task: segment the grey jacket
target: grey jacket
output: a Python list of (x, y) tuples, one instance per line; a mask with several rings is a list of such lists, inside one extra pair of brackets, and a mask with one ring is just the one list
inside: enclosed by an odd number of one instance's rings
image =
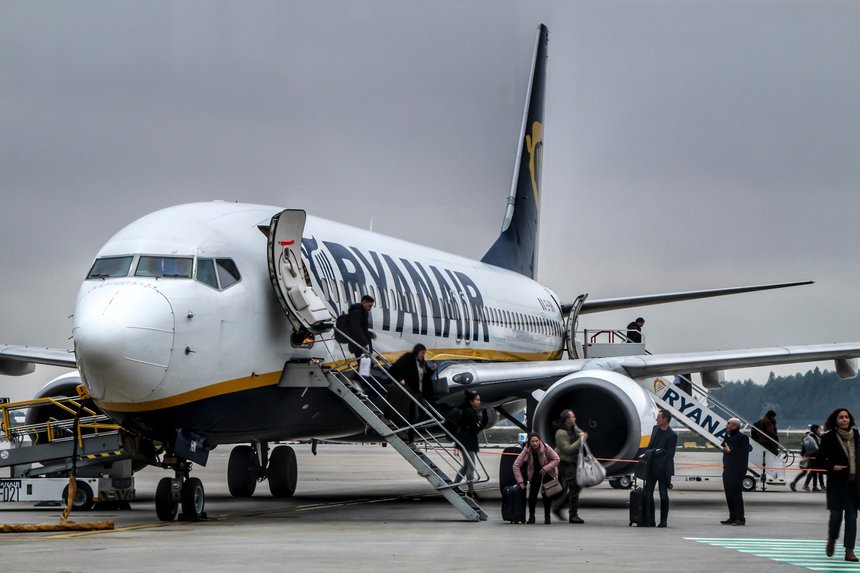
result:
[(572, 464), (577, 463), (582, 441), (579, 437), (580, 429), (575, 425), (572, 432), (567, 429), (563, 424), (556, 426), (557, 430), (555, 436), (555, 449), (563, 463)]

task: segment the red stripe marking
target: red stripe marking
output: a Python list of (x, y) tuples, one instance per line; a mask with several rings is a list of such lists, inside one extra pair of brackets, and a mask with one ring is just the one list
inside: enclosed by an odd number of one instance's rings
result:
[(291, 241), (281, 241), (278, 243), (282, 246), (287, 246), (292, 245), (296, 242), (293, 240), (289, 240)]

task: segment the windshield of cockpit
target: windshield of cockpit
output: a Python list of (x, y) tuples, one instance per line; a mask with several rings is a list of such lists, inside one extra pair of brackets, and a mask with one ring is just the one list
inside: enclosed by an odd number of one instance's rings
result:
[(198, 258), (196, 266), (194, 257), (143, 255), (128, 255), (103, 257), (96, 260), (87, 276), (87, 279), (99, 279), (127, 277), (131, 271), (134, 277), (171, 278), (193, 278), (197, 281), (217, 290), (223, 290), (240, 281), (242, 276), (233, 260), (228, 258)]

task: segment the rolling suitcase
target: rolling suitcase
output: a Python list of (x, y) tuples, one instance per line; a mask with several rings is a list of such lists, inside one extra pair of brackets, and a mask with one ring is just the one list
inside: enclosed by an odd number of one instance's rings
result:
[(649, 506), (647, 499), (642, 488), (635, 488), (630, 492), (629, 503), (629, 526), (635, 524), (640, 527), (648, 527), (653, 522), (654, 518), (650, 515)]
[(526, 497), (524, 489), (517, 485), (512, 485), (504, 488), (502, 492), (502, 519), (511, 523), (525, 523), (526, 519)]
[(518, 446), (512, 446), (504, 449), (499, 462), (499, 491), (503, 493), (505, 488), (517, 484), (513, 471), (513, 464), (517, 457), (522, 452), (522, 447)]

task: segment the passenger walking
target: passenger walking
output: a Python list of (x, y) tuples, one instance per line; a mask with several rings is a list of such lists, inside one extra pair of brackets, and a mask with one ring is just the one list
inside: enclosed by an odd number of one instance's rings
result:
[(833, 556), (844, 516), (845, 528), (843, 543), (845, 550), (845, 560), (855, 562), (859, 560), (854, 552), (857, 527), (857, 520), (860, 480), (860, 466), (858, 462), (860, 458), (860, 435), (856, 429), (854, 416), (846, 408), (838, 408), (831, 413), (825, 422), (825, 432), (821, 438), (820, 448), (818, 453), (828, 474), (827, 485), (827, 507), (830, 512), (826, 548), (826, 556)]
[[(543, 491), (542, 487), (545, 480), (558, 477), (559, 456), (552, 448), (545, 444), (537, 433), (533, 432), (528, 434), (527, 444), (513, 464), (514, 475), (519, 486), (525, 489), (525, 481), (529, 483), (528, 498), (529, 517), (526, 524), (535, 524), (535, 511), (539, 491), (543, 500), (544, 512), (544, 524), (551, 524), (551, 509), (552, 501)], [(524, 479), (521, 467), (525, 463), (527, 467), (527, 475)]]
[(635, 321), (631, 322), (627, 325), (627, 330), (626, 337), (628, 343), (642, 343), (642, 337), (641, 330), (645, 323), (644, 318), (638, 317)]
[(729, 513), (729, 518), (720, 522), (725, 525), (741, 526), (745, 525), (745, 517), (743, 499), (743, 489), (742, 484), (747, 472), (749, 461), (749, 438), (740, 431), (741, 421), (736, 418), (730, 418), (727, 422), (727, 429), (722, 446), (723, 454), (723, 472), (722, 477)]
[(568, 523), (581, 524), (585, 522), (578, 516), (578, 502), (581, 489), (576, 480), (576, 472), (578, 459), (582, 444), (587, 439), (588, 434), (580, 430), (576, 425), (576, 417), (573, 410), (567, 409), (561, 412), (560, 419), (553, 425), (556, 429), (555, 439), (556, 451), (560, 459), (559, 468), (560, 480), (563, 486), (562, 494), (553, 504), (552, 511), (559, 519), (563, 519), (561, 511), (567, 503), (569, 512)]
[(654, 496), (655, 485), (659, 484), (660, 508), (660, 520), (656, 527), (667, 527), (667, 520), (669, 509), (669, 499), (668, 492), (674, 471), (674, 458), (677, 445), (677, 435), (669, 426), (672, 418), (670, 413), (664, 410), (659, 410), (656, 419), (657, 424), (653, 427), (651, 437), (646, 452), (652, 452), (649, 473), (645, 481), (644, 492), (648, 506), (648, 514), (651, 520), (650, 526), (654, 526), (655, 511)]
[(752, 440), (758, 443), (765, 449), (777, 456), (778, 452), (779, 437), (776, 425), (776, 412), (770, 409), (761, 419), (754, 423), (751, 432), (751, 436)]
[(459, 411), (459, 421), (457, 431), (457, 437), (463, 448), (461, 452), (463, 459), (463, 465), (458, 473), (454, 483), (459, 483), (465, 476), (468, 486), (468, 495), (474, 499), (478, 499), (473, 483), (476, 473), (476, 466), (479, 449), (478, 435), (488, 422), (487, 412), (480, 409), (481, 401), (480, 395), (476, 391), (470, 390), (464, 390), (464, 402)]
[[(799, 465), (802, 470), (790, 484), (792, 491), (796, 491), (797, 484), (805, 475), (806, 477), (803, 488), (804, 491), (810, 491), (809, 485), (811, 480), (813, 487), (812, 491), (816, 492), (824, 490), (824, 480), (823, 473), (818, 462), (818, 452), (820, 445), (820, 426), (816, 424), (812, 424), (809, 431), (803, 438), (801, 448), (801, 460)], [(821, 488), (817, 487), (820, 482)]]
[(349, 320), (349, 331), (348, 336), (354, 340), (357, 344), (350, 342), (348, 346), (349, 350), (358, 358), (366, 352), (373, 352), (372, 341), (377, 336), (369, 330), (370, 324), (370, 311), (375, 303), (375, 299), (368, 295), (364, 295), (359, 303), (355, 303), (350, 306), (347, 312)]
[[(435, 401), (435, 396), (432, 378), (436, 368), (435, 365), (428, 365), (425, 359), (427, 350), (425, 346), (419, 343), (414, 346), (412, 351), (405, 353), (395, 361), (389, 371), (390, 376), (408, 391), (414, 399), (425, 406)], [(422, 419), (422, 411), (417, 403), (401, 392), (396, 392), (390, 395), (389, 401), (400, 416), (413, 424)], [(414, 432), (410, 429), (408, 436), (408, 441), (412, 442)]]

